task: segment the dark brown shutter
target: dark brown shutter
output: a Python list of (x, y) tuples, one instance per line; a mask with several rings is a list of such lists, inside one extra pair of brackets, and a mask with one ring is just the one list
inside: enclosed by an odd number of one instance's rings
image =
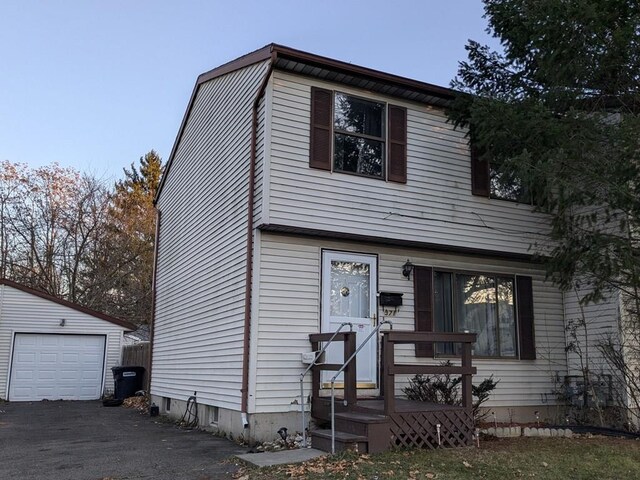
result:
[(332, 130), (332, 109), (333, 93), (328, 90), (312, 87), (311, 90), (311, 119), (310, 142), (310, 156), (309, 163), (310, 167), (325, 170), (331, 170)]
[[(416, 332), (433, 332), (433, 291), (433, 269), (430, 267), (424, 267), (416, 266), (414, 269), (415, 328)], [(416, 343), (415, 353), (416, 357), (434, 357), (433, 343)]]
[(532, 360), (536, 359), (535, 337), (533, 305), (532, 278), (527, 276), (516, 276), (516, 297), (519, 333), (520, 347), (520, 360)]
[(389, 132), (388, 159), (389, 166), (388, 169), (388, 180), (393, 182), (406, 183), (407, 179), (407, 113), (406, 108), (389, 105), (388, 110), (389, 126), (388, 124)]
[(480, 196), (489, 197), (490, 195), (490, 180), (489, 163), (486, 159), (481, 161), (479, 149), (472, 144), (471, 147), (471, 164), (472, 186), (472, 194)]

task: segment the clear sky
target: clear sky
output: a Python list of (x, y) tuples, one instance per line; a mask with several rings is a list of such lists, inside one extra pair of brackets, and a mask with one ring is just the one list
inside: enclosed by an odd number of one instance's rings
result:
[(37, 166), (57, 162), (109, 180), (121, 177), (122, 169), (153, 148), (167, 160), (197, 75), (271, 42), (446, 87), (455, 74), (458, 61), (465, 59), (464, 46), (469, 38), (493, 45), (497, 42), (486, 35), (481, 0), (261, 0), (175, 0), (41, 0), (1, 0), (0, 5), (0, 159)]

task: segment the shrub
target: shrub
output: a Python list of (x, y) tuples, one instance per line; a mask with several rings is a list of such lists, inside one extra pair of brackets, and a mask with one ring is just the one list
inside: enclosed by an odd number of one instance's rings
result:
[[(449, 374), (440, 374), (429, 376), (418, 374), (409, 380), (409, 385), (403, 389), (403, 392), (409, 400), (414, 400), (439, 404), (450, 405), (462, 405), (462, 400), (460, 392), (461, 377), (453, 377)], [(472, 406), (473, 415), (476, 422), (483, 420), (489, 413), (481, 411), (481, 406), (488, 400), (491, 393), (496, 387), (499, 381), (495, 381), (492, 374), (489, 378), (485, 378), (479, 385), (472, 385), (472, 394), (474, 398)], [(452, 366), (451, 361), (441, 362), (441, 366)]]

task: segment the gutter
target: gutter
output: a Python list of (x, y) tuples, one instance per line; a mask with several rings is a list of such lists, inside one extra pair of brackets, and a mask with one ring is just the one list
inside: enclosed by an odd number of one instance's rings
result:
[(248, 428), (249, 424), (247, 419), (250, 347), (251, 321), (251, 308), (253, 265), (253, 255), (254, 243), (253, 239), (254, 221), (255, 176), (256, 168), (257, 145), (258, 111), (260, 100), (263, 96), (273, 70), (277, 53), (272, 49), (271, 57), (268, 69), (256, 94), (252, 109), (252, 117), (250, 163), (248, 194), (247, 243), (246, 258), (247, 263), (245, 285), (245, 305), (243, 345), (241, 404), (241, 415), (244, 428)]

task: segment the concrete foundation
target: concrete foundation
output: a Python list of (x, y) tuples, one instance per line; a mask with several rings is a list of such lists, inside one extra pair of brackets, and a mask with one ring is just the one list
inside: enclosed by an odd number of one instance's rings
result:
[[(198, 427), (231, 439), (252, 445), (256, 443), (270, 442), (280, 438), (277, 432), (282, 427), (287, 428), (289, 435), (301, 431), (301, 417), (300, 412), (266, 413), (251, 414), (247, 415), (248, 426), (244, 426), (241, 412), (229, 409), (197, 403), (198, 417)], [(176, 421), (180, 421), (184, 416), (187, 406), (187, 401), (152, 395), (150, 400), (159, 407), (161, 415), (166, 416)], [(306, 413), (307, 424), (311, 421), (310, 414)]]
[[(248, 414), (246, 418), (248, 425), (244, 426), (241, 412), (234, 410), (197, 403), (198, 427), (231, 439), (251, 445), (264, 442), (271, 442), (279, 438), (278, 430), (283, 427), (287, 429), (290, 436), (301, 431), (301, 415), (299, 411), (295, 411), (275, 413), (260, 413)], [(546, 423), (561, 424), (561, 420), (564, 414), (561, 406), (549, 405), (541, 405), (526, 407), (487, 407), (488, 414), (482, 422), (491, 427), (495, 420), (499, 426), (522, 423), (533, 423), (537, 421)], [(152, 395), (150, 400), (159, 406), (161, 414), (179, 422), (183, 417), (187, 406), (187, 401)], [(307, 426), (312, 420), (309, 412), (306, 412)]]

